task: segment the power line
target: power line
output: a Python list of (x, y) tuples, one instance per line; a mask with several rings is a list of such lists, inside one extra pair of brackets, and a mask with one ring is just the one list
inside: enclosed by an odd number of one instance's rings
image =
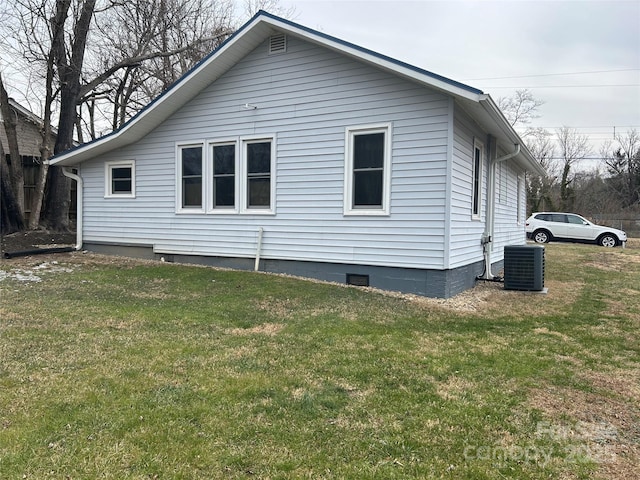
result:
[(530, 89), (553, 88), (600, 88), (604, 87), (608, 88), (621, 87), (640, 87), (640, 84), (596, 84), (592, 85), (546, 85), (524, 86), (485, 86), (482, 88), (489, 89)]
[(506, 79), (529, 78), (547, 77), (556, 76), (578, 75), (589, 74), (612, 73), (617, 72), (640, 71), (640, 68), (631, 68), (629, 69), (603, 70), (593, 71), (575, 72), (557, 73), (526, 75), (515, 76), (493, 77), (474, 78), (464, 79), (461, 81), (478, 80), (501, 80)]

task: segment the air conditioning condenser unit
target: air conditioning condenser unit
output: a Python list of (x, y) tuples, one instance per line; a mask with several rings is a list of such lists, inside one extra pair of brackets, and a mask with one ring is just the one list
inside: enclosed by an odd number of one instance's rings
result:
[(504, 290), (539, 291), (544, 291), (544, 269), (545, 267), (544, 246), (538, 245), (516, 245), (512, 246), (505, 246), (504, 251)]

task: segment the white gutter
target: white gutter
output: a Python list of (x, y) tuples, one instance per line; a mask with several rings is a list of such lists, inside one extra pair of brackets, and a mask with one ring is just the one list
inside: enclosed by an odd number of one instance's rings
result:
[(483, 236), (483, 246), (485, 266), (485, 271), (483, 279), (488, 280), (494, 279), (491, 270), (491, 256), (492, 244), (494, 236), (495, 218), (495, 190), (496, 176), (495, 172), (497, 164), (510, 159), (518, 155), (521, 149), (520, 144), (515, 144), (515, 151), (505, 155), (494, 159), (490, 161), (489, 166), (488, 191), (487, 196), (487, 219), (485, 232)]
[(77, 208), (76, 231), (76, 244), (74, 248), (78, 251), (82, 249), (83, 243), (83, 237), (82, 233), (83, 225), (83, 179), (78, 175), (73, 173), (66, 167), (62, 167), (62, 171), (65, 176), (77, 182), (77, 187), (76, 191), (77, 199)]

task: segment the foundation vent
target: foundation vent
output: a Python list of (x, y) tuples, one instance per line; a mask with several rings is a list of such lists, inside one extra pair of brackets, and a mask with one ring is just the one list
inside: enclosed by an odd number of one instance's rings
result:
[(346, 274), (346, 283), (349, 285), (368, 287), (369, 285), (369, 275), (353, 274)]

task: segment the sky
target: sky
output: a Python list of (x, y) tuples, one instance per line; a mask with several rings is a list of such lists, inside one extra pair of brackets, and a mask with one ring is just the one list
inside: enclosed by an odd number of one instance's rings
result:
[[(591, 139), (594, 157), (598, 157), (602, 143), (633, 128), (640, 130), (640, 0), (397, 0), (276, 0), (284, 10), (293, 6), (292, 21), (471, 86), (490, 94), (495, 99), (512, 96), (518, 89), (529, 89), (534, 97), (544, 102), (530, 126), (544, 127), (552, 131), (562, 126), (574, 128)], [(0, 56), (0, 65), (10, 77), (12, 65)], [(588, 171), (598, 163), (586, 161), (581, 165)]]
[[(497, 99), (512, 96), (517, 89), (528, 88), (535, 97), (545, 102), (539, 109), (539, 117), (530, 124), (534, 127), (545, 127), (553, 131), (562, 126), (576, 128), (580, 134), (590, 136), (596, 157), (603, 142), (632, 128), (640, 131), (640, 0), (534, 0), (450, 0), (446, 1), (426, 0), (403, 1), (391, 0), (342, 1), (322, 0), (280, 0), (281, 6), (295, 6), (293, 21), (336, 37), (477, 88)], [(592, 168), (595, 162), (584, 162), (584, 169)]]

